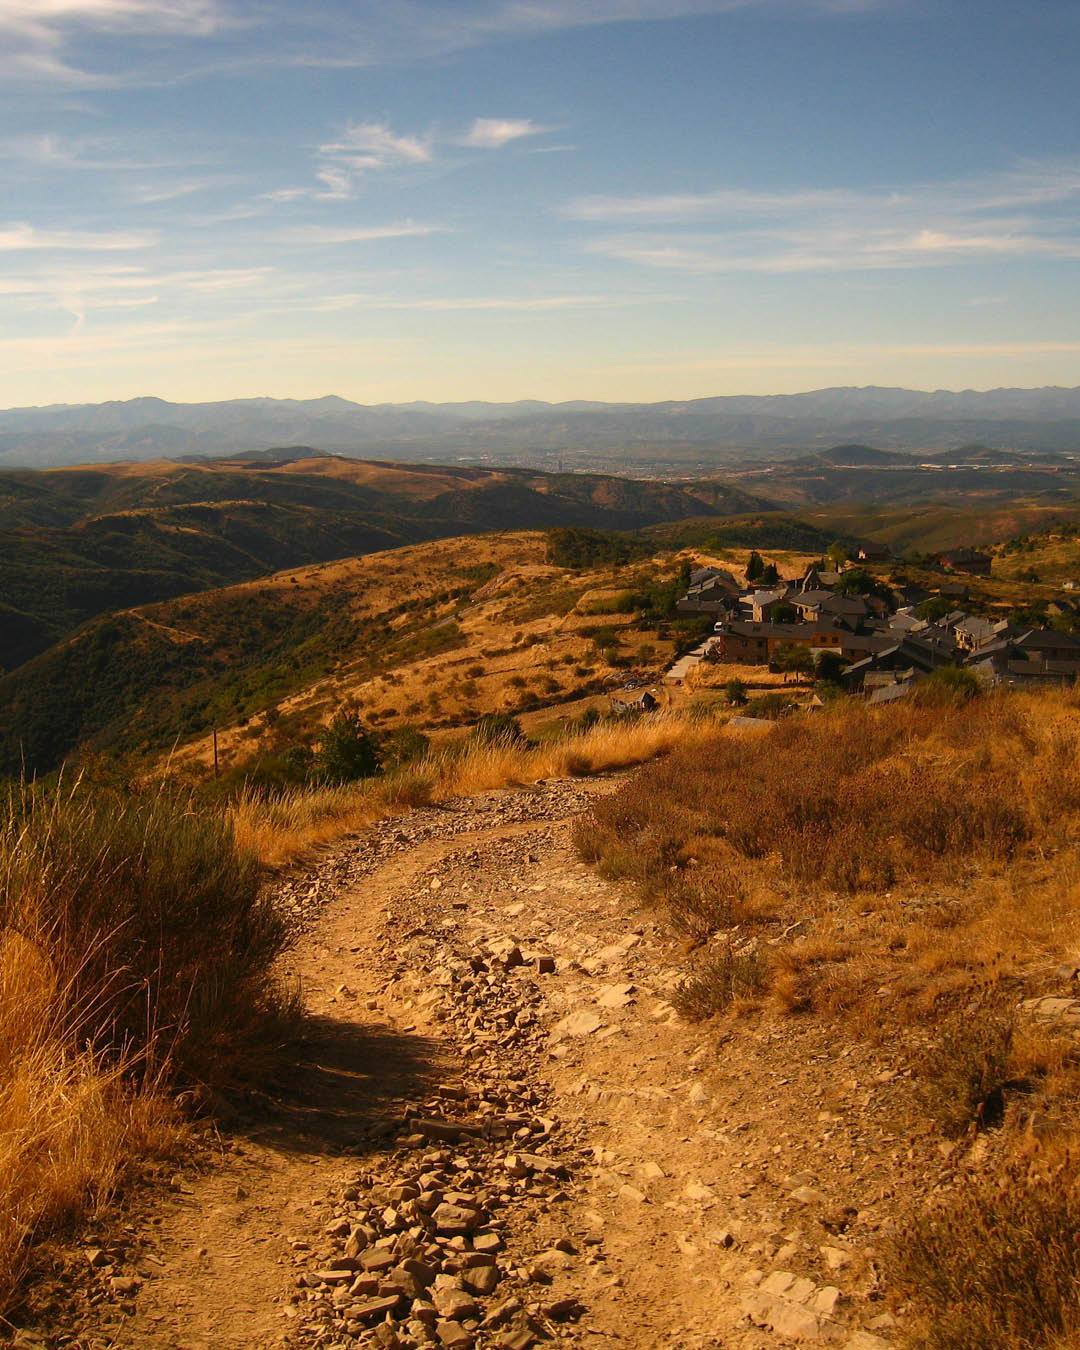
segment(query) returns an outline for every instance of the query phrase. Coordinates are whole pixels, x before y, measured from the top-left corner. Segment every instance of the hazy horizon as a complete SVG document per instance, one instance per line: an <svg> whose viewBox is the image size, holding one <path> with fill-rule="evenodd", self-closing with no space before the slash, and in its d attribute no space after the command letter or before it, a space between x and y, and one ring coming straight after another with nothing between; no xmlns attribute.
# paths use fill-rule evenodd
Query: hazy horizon
<svg viewBox="0 0 1080 1350"><path fill-rule="evenodd" d="M550 400L528 395L512 399L491 399L480 395L442 400L421 397L381 401L387 406L429 405L440 406L539 404L558 406L564 403L592 403L611 406L643 404L686 403L721 398L792 398L831 393L860 393L873 392L904 393L919 396L1009 393L1072 392L1080 390L1079 382L1073 385L991 386L980 389L976 387L917 389L906 386L876 384L854 385L833 385L787 391L773 390L758 394L738 391L722 394L705 394L688 398L625 399L615 400L587 399ZM270 393L238 394L217 399L195 400L176 400L151 391L120 399L96 399L65 402L0 406L0 413L43 410L53 407L95 407L103 404L155 401L173 404L251 402L315 402L337 400L362 406L380 406L376 403L350 399L334 390L308 396Z"/></svg>

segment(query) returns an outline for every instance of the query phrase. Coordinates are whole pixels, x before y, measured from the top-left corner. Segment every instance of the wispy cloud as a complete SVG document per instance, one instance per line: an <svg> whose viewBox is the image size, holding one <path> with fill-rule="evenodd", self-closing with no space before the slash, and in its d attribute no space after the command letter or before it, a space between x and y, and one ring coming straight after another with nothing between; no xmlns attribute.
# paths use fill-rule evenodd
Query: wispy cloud
<svg viewBox="0 0 1080 1350"><path fill-rule="evenodd" d="M157 241L157 237L151 233L128 232L96 232L73 230L42 230L24 222L0 224L0 252L15 252L49 250L59 250L85 252L138 250L152 247Z"/></svg>
<svg viewBox="0 0 1080 1350"><path fill-rule="evenodd" d="M239 180L234 175L212 175L206 177L180 179L172 182L148 183L130 189L129 194L130 200L141 205L149 205L176 200L234 184Z"/></svg>
<svg viewBox="0 0 1080 1350"><path fill-rule="evenodd" d="M461 143L472 148L498 149L516 140L546 133L550 129L537 125L530 119L486 118L477 118Z"/></svg>
<svg viewBox="0 0 1080 1350"><path fill-rule="evenodd" d="M57 80L70 84L92 86L103 81L101 76L69 59L69 52L87 32L127 35L179 34L185 36L211 36L229 22L218 0L0 0L0 74Z"/></svg>
<svg viewBox="0 0 1080 1350"><path fill-rule="evenodd" d="M665 297L628 295L576 294L542 296L468 297L434 297L406 298L365 293L331 296L311 307L317 312L334 312L355 308L433 312L484 312L531 313L554 312L583 308L620 308L641 303L652 303Z"/></svg>
<svg viewBox="0 0 1080 1350"><path fill-rule="evenodd" d="M466 133L454 134L430 128L422 132L404 133L395 131L386 121L368 121L349 124L342 135L318 146L315 175L317 186L281 188L265 193L264 199L279 204L302 200L333 201L347 200L355 195L362 180L370 174L415 170L431 165L448 149L483 151L499 150L512 142L545 134L550 130L527 118L476 118Z"/></svg>
<svg viewBox="0 0 1080 1350"><path fill-rule="evenodd" d="M0 297L5 298L7 316L20 324L29 313L39 320L50 312L60 312L74 317L76 329L81 329L95 313L145 309L154 305L171 306L182 311L194 307L205 310L218 298L226 299L234 293L257 287L264 293L271 272L267 267L193 269L172 271L148 270L133 266L71 265L0 275Z"/></svg>
<svg viewBox="0 0 1080 1350"><path fill-rule="evenodd" d="M302 226L283 231L276 236L280 243L298 245L340 245L365 243L394 238L418 237L447 232L447 227L409 222L399 224L364 227L339 227L316 225Z"/></svg>
<svg viewBox="0 0 1080 1350"><path fill-rule="evenodd" d="M345 134L337 141L320 145L320 154L336 158L354 170L381 169L400 164L427 163L432 157L430 137L395 133L387 124L379 122L364 122L349 126Z"/></svg>
<svg viewBox="0 0 1080 1350"><path fill-rule="evenodd" d="M1080 163L1027 164L1002 174L943 183L910 185L888 190L806 189L767 192L728 188L703 193L580 198L564 207L561 214L574 221L623 226L623 232L587 242L587 251L654 268L695 273L742 272L785 273L909 268L1037 257L1070 260L1080 258Z"/></svg>
<svg viewBox="0 0 1080 1350"><path fill-rule="evenodd" d="M340 0L301 8L287 0L0 0L0 77L88 88L184 81L217 74L291 67L361 68L428 60L476 47L570 29L626 23L650 23L773 6L826 16L883 9L896 0L587 0L447 0L439 5L413 0ZM134 62L118 43L164 34L177 40L168 52L156 51L152 62ZM212 41L239 29L256 30L264 35L241 52L221 49ZM287 28L285 41L275 35Z"/></svg>

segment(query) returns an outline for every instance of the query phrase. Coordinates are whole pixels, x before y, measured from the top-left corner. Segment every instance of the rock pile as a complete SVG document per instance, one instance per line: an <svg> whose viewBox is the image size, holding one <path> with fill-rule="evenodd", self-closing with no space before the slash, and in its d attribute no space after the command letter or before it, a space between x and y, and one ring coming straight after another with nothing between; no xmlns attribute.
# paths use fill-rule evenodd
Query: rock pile
<svg viewBox="0 0 1080 1350"><path fill-rule="evenodd" d="M531 1093L524 1085L472 1095L458 1087L443 1087L433 1107L471 1109L469 1115L408 1115L396 1148L378 1173L361 1173L335 1200L333 1217L325 1231L331 1247L313 1254L305 1243L294 1244L294 1256L300 1266L293 1302L304 1319L306 1343L326 1346L359 1343L390 1350L443 1347L447 1350L528 1350L540 1340L564 1334L581 1309L573 1293L552 1286L575 1265L575 1247L568 1237L557 1238L551 1249L524 1259L513 1256L512 1220L516 1211L545 1209L568 1198L563 1188L578 1159L553 1139L553 1122L527 1110Z"/></svg>

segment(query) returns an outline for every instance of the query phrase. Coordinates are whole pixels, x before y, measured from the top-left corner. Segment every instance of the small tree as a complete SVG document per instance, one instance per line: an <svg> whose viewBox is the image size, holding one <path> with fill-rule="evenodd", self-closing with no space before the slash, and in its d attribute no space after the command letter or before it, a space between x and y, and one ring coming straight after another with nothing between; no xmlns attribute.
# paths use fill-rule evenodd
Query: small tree
<svg viewBox="0 0 1080 1350"><path fill-rule="evenodd" d="M740 706L747 702L747 687L744 681L738 678L734 678L726 682L724 689L725 697L730 704Z"/></svg>
<svg viewBox="0 0 1080 1350"><path fill-rule="evenodd" d="M380 756L376 741L364 726L360 714L354 711L342 710L335 716L324 733L316 760L317 772L330 783L345 783L372 776L380 769Z"/></svg>
<svg viewBox="0 0 1080 1350"><path fill-rule="evenodd" d="M765 570L765 565L759 553L756 550L751 552L745 568L745 574L747 582L754 582L761 578Z"/></svg>
<svg viewBox="0 0 1080 1350"><path fill-rule="evenodd" d="M849 663L839 651L820 651L817 655L814 665L814 673L817 681L835 684L839 684L841 675Z"/></svg>
<svg viewBox="0 0 1080 1350"><path fill-rule="evenodd" d="M933 622L939 620L953 609L953 603L947 597L935 596L917 605L914 612L917 617Z"/></svg>
<svg viewBox="0 0 1080 1350"><path fill-rule="evenodd" d="M785 674L808 675L814 672L814 660L812 654L807 647L791 643L782 643L776 648L770 660L771 668Z"/></svg>
<svg viewBox="0 0 1080 1350"><path fill-rule="evenodd" d="M774 585L778 583L780 579L779 573L775 563L769 563L764 569L760 576L760 580L763 585Z"/></svg>
<svg viewBox="0 0 1080 1350"><path fill-rule="evenodd" d="M850 555L848 548L841 541L835 541L828 547L827 554L829 560L833 563L836 570L840 570L849 559Z"/></svg>

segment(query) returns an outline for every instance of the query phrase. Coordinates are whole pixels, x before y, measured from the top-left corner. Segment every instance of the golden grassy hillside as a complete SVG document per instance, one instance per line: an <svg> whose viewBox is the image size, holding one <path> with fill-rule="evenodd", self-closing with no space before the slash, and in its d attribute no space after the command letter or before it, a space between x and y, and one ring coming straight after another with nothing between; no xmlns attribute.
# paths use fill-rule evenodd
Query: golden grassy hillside
<svg viewBox="0 0 1080 1350"><path fill-rule="evenodd" d="M428 730L467 724L488 711L520 711L574 697L639 664L656 671L674 644L629 631L634 612L591 614L587 611L630 571L573 574L545 563L546 538L539 533L520 532L441 541L276 575L223 594L215 592L186 601L185 627L197 632L200 611L215 609L239 596L273 594L277 601L295 608L332 606L337 622L354 628L355 645L347 633L330 671L275 703L272 714L219 726L219 753L226 768L278 739L282 722L290 736L313 734L342 704L356 705L371 724L386 731L406 722ZM174 769L208 764L212 757L212 739L204 735L171 756ZM593 639L597 629L611 630L608 646L599 648ZM634 575L659 574L666 564L634 569ZM373 640L369 632L373 622L381 625ZM468 580L468 595L455 594Z"/></svg>
<svg viewBox="0 0 1080 1350"><path fill-rule="evenodd" d="M185 601L185 627L198 631L200 607L214 611L237 596L266 594L291 605L328 607L354 625L358 637L381 615L393 616L377 639L377 661L367 640L341 650L330 671L275 704L271 713L218 726L219 758L226 769L291 736L313 734L343 705L355 706L372 727L385 731L410 724L437 738L494 711L522 714L531 730L582 713L590 695L599 709L607 706L604 691L630 680L657 680L687 637L687 625L642 620L640 597L649 587L674 583L681 563L720 562L741 576L750 550L727 550L721 559L693 549L620 566L573 571L546 562L546 537L534 531L449 539L287 573ZM204 771L213 759L211 735L181 745L169 758L173 769ZM769 553L784 575L799 576L811 558L797 552ZM465 577L489 576L466 595L447 593ZM159 606L143 612L163 618L178 607Z"/></svg>

